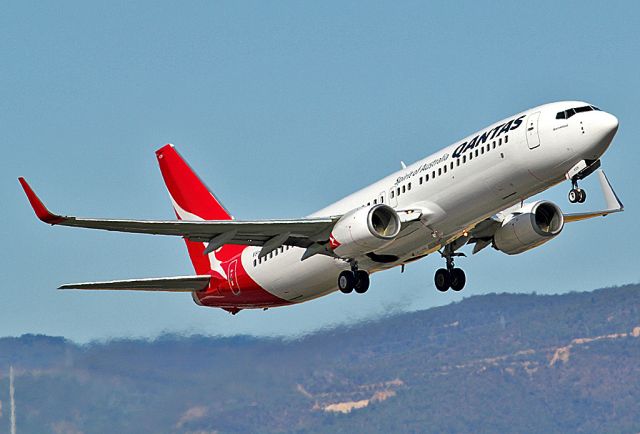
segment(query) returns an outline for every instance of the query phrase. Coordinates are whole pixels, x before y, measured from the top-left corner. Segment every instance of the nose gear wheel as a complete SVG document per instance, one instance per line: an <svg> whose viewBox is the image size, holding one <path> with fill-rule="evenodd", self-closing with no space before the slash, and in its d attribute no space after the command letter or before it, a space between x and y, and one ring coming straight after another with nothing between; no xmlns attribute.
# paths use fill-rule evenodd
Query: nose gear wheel
<svg viewBox="0 0 640 434"><path fill-rule="evenodd" d="M572 188L568 194L568 198L570 203L584 203L586 200L586 193L583 189L577 188Z"/></svg>

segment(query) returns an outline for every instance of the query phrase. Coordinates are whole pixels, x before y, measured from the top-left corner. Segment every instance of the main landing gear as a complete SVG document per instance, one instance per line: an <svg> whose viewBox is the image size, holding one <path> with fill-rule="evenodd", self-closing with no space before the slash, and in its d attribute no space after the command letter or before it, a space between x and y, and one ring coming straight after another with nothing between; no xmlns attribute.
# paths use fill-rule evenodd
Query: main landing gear
<svg viewBox="0 0 640 434"><path fill-rule="evenodd" d="M353 262L351 264L351 270L346 270L341 272L338 278L338 287L342 293L351 293L355 288L355 292L360 294L364 293L368 290L370 282L369 274L365 271L358 269L357 263Z"/></svg>
<svg viewBox="0 0 640 434"><path fill-rule="evenodd" d="M446 259L446 268L441 268L436 271L434 280L437 291L445 292L450 288L456 291L460 291L464 288L466 281L466 277L464 271L459 268L455 268L454 261L454 257L459 256L466 256L462 253L455 253L450 246L446 246L443 253L440 254Z"/></svg>

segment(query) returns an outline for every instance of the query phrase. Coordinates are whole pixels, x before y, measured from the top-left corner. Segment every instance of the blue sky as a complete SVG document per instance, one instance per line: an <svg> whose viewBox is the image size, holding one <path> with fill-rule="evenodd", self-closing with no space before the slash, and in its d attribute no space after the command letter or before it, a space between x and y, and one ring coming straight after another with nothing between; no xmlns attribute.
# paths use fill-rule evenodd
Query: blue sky
<svg viewBox="0 0 640 434"><path fill-rule="evenodd" d="M39 333L62 335L80 342L126 336L154 336L163 331L214 334L297 334L403 310L421 309L495 291L555 293L640 281L637 254L639 127L637 120L640 92L638 2L433 3L421 2L66 2L7 2L0 17L0 77L1 175L0 192L3 206L0 317L0 336ZM587 100L616 115L622 124L613 145L603 159L603 167L628 210L623 214L567 226L559 238L531 252L513 258L488 249L476 256L458 260L470 279L463 294L437 294L431 281L442 260L434 256L409 266L403 275L397 269L375 275L366 296L335 294L299 306L261 311L244 311L234 317L220 310L197 307L188 295L58 292L53 289L65 282L190 274L192 270L181 239L49 227L36 221L15 178L25 176L53 210L88 217L174 218L152 151L172 141L237 218L302 217L399 168L400 160L412 162L490 123L537 104L564 99ZM576 209L566 201L567 184L543 194L567 210ZM595 177L583 183L591 193L586 207L600 207Z"/></svg>

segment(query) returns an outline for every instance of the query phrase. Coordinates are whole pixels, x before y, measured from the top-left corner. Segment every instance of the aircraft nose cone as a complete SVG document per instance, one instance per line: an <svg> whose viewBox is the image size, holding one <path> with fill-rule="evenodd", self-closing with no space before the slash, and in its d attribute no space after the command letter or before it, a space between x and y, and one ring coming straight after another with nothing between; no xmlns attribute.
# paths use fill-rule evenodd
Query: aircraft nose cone
<svg viewBox="0 0 640 434"><path fill-rule="evenodd" d="M617 118L613 115L609 113L603 112L600 114L599 125L599 129L607 136L611 135L611 136L617 132L619 126L619 122Z"/></svg>
<svg viewBox="0 0 640 434"><path fill-rule="evenodd" d="M593 121L589 123L588 129L591 133L588 141L588 145L586 149L587 153L586 158L591 159L597 159L608 149L618 129L619 125L618 119L612 114L605 112L593 112L594 116Z"/></svg>

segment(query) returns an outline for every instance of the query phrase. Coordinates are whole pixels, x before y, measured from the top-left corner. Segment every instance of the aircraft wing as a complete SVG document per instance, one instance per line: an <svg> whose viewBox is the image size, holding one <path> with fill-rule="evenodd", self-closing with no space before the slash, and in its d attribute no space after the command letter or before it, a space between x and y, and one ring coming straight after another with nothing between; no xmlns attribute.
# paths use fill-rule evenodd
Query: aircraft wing
<svg viewBox="0 0 640 434"><path fill-rule="evenodd" d="M67 284L61 286L57 289L101 290L124 290L147 291L187 292L200 291L206 289L209 285L211 275L195 275L193 276L184 276L161 278L155 278L124 280Z"/></svg>
<svg viewBox="0 0 640 434"><path fill-rule="evenodd" d="M180 236L193 241L209 243L204 253L209 253L225 244L233 244L263 246L261 256L265 255L284 244L306 248L328 241L331 230L340 216L321 218L307 218L284 220L241 221L237 220L219 220L195 221L175 220L165 221L80 218L55 214L49 211L31 188L24 178L18 178L33 209L40 220L53 225L71 226L111 231ZM329 253L318 245L315 253Z"/></svg>
<svg viewBox="0 0 640 434"><path fill-rule="evenodd" d="M606 208L602 210L579 213L575 213L563 214L564 222L569 223L602 216L606 216L610 214L624 211L624 207L609 182L603 170L597 170L601 188L606 204ZM473 251L474 254L491 244L492 237L497 229L501 227L503 218L506 214L503 212L489 218L479 223L470 233L469 243L475 243Z"/></svg>
<svg viewBox="0 0 640 434"><path fill-rule="evenodd" d="M614 213L623 211L624 207L622 203L619 199L608 180L604 171L598 170L598 174L601 188L606 204L607 208L603 210L581 213L564 214L564 222L573 222L603 216Z"/></svg>

